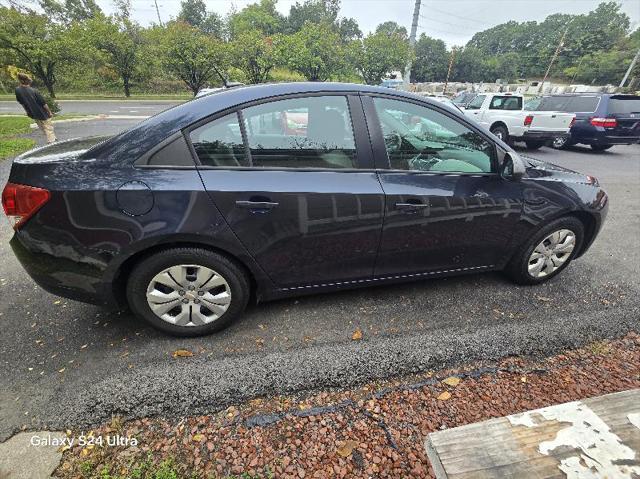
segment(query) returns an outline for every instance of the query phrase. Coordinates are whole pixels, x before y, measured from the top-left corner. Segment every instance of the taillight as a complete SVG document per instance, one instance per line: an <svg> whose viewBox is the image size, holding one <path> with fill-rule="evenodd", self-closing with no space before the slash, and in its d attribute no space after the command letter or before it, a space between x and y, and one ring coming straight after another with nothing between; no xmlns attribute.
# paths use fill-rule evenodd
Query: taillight
<svg viewBox="0 0 640 479"><path fill-rule="evenodd" d="M524 126L530 126L532 123L534 117L532 116L534 115L527 115L524 119Z"/></svg>
<svg viewBox="0 0 640 479"><path fill-rule="evenodd" d="M10 219L14 220L14 229L16 230L38 211L50 198L50 194L48 190L19 184L8 183L5 187L2 193L2 202L5 213Z"/></svg>
<svg viewBox="0 0 640 479"><path fill-rule="evenodd" d="M617 119L613 118L592 117L590 120L591 125L598 127L611 128L615 128L617 125Z"/></svg>

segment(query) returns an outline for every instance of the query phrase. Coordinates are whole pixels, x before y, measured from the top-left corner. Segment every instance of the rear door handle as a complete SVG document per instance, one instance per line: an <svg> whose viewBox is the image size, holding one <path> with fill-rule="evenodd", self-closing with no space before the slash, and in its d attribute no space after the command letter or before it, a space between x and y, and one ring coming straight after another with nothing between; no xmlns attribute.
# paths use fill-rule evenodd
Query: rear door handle
<svg viewBox="0 0 640 479"><path fill-rule="evenodd" d="M248 201L240 200L235 202L236 206L240 208L254 210L270 210L276 208L280 204L276 202L262 201Z"/></svg>

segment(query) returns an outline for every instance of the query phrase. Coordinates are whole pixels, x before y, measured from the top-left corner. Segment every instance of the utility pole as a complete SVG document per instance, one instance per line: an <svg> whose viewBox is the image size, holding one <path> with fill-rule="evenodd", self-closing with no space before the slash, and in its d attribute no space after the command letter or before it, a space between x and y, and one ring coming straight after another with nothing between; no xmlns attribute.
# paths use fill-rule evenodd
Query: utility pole
<svg viewBox="0 0 640 479"><path fill-rule="evenodd" d="M163 26L163 24L161 19L158 5L157 0L154 0L155 8L157 13L159 24L162 28Z"/></svg>
<svg viewBox="0 0 640 479"><path fill-rule="evenodd" d="M551 68L561 49L564 44L564 40L568 31L569 25L571 21L567 25L562 35L559 43L551 59L548 67L546 71L543 79L539 87L539 92L543 87L544 83L549 75Z"/></svg>
<svg viewBox="0 0 640 479"><path fill-rule="evenodd" d="M632 61L623 78L619 86L619 87L623 87L626 82L626 81L637 62L640 57L640 48L632 60Z"/></svg>
<svg viewBox="0 0 640 479"><path fill-rule="evenodd" d="M421 0L415 0L412 24L411 27L409 41L411 52L414 49L416 41L416 36L418 24L421 2ZM410 81L411 69L412 65L410 60L406 66L403 78L403 86L404 90L408 90L409 85Z"/></svg>
<svg viewBox="0 0 640 479"><path fill-rule="evenodd" d="M443 89L443 95L446 95L447 88L452 69L453 66L456 49L454 46L452 49L447 75Z"/></svg>

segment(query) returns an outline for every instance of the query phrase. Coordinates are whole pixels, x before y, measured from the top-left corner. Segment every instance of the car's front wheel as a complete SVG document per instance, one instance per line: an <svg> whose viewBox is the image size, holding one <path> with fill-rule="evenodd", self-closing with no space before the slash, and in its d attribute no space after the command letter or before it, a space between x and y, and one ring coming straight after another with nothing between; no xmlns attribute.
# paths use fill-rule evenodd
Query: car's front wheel
<svg viewBox="0 0 640 479"><path fill-rule="evenodd" d="M560 137L555 137L552 142L552 144L553 148L558 149L563 149L571 145L570 140L569 142L569 137L565 136L558 136Z"/></svg>
<svg viewBox="0 0 640 479"><path fill-rule="evenodd" d="M505 126L499 125L494 125L490 130L490 132L504 142L508 144L511 144L512 142L510 138L508 130Z"/></svg>
<svg viewBox="0 0 640 479"><path fill-rule="evenodd" d="M135 266L130 275L127 286L127 298L132 311L158 329L176 336L199 336L219 331L240 315L245 308L249 297L249 283L245 274L240 267L223 255L202 248L171 248L149 256Z"/></svg>
<svg viewBox="0 0 640 479"><path fill-rule="evenodd" d="M568 266L580 249L584 238L584 227L581 221L574 217L569 216L555 220L542 228L516 252L505 270L514 281L520 284L537 284L545 281L555 276Z"/></svg>

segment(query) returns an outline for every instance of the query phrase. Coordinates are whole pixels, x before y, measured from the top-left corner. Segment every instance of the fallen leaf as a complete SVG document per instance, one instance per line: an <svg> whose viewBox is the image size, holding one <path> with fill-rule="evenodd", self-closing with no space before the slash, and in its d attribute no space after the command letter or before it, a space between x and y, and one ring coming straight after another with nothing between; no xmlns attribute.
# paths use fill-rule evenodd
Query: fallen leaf
<svg viewBox="0 0 640 479"><path fill-rule="evenodd" d="M197 434L195 434L192 439L193 439L194 442L200 442L205 439L205 436L203 434L199 433Z"/></svg>
<svg viewBox="0 0 640 479"><path fill-rule="evenodd" d="M460 382L461 381L460 378L453 376L447 378L442 381L443 383L453 387L456 387Z"/></svg>
<svg viewBox="0 0 640 479"><path fill-rule="evenodd" d="M63 373L64 372L66 368L63 367L62 369L58 370L59 373Z"/></svg>
<svg viewBox="0 0 640 479"><path fill-rule="evenodd" d="M357 341L361 340L363 336L362 332L359 328L357 329L356 329L352 335L352 340Z"/></svg>
<svg viewBox="0 0 640 479"><path fill-rule="evenodd" d="M445 391L438 396L437 399L443 401L447 400L451 398L451 394L447 391Z"/></svg>
<svg viewBox="0 0 640 479"><path fill-rule="evenodd" d="M352 454L353 450L358 444L356 441L351 440L347 440L343 446L336 449L337 454L344 458L348 457Z"/></svg>
<svg viewBox="0 0 640 479"><path fill-rule="evenodd" d="M193 353L191 351L183 349L178 349L172 353L172 355L174 358L181 357L189 357L193 356Z"/></svg>
<svg viewBox="0 0 640 479"><path fill-rule="evenodd" d="M521 382L526 383L527 381L527 377L525 376L521 376L521 379L520 377Z"/></svg>
<svg viewBox="0 0 640 479"><path fill-rule="evenodd" d="M52 304L57 305L61 303L61 300L57 300Z"/></svg>

